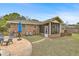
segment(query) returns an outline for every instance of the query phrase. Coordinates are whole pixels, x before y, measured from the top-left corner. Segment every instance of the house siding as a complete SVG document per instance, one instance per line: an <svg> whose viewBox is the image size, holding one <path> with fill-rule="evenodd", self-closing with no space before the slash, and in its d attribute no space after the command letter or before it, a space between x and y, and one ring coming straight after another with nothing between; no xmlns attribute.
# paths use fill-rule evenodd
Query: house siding
<svg viewBox="0 0 79 59"><path fill-rule="evenodd" d="M22 34L25 35L31 35L29 34L34 35L39 34L39 26L38 25L34 25L22 24ZM13 31L17 33L18 31L17 24L13 24L13 22L10 26L9 31Z"/></svg>

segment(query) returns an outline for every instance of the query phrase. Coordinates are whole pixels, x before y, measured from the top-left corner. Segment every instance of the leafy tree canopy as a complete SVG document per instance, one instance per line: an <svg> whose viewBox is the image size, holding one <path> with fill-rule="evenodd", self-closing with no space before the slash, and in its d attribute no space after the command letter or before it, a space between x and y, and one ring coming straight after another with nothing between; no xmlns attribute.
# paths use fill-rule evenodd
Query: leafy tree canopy
<svg viewBox="0 0 79 59"><path fill-rule="evenodd" d="M79 21L77 24L79 25Z"/></svg>
<svg viewBox="0 0 79 59"><path fill-rule="evenodd" d="M11 13L7 14L0 18L0 27L6 25L6 22L9 20L25 20L27 19L23 16L22 16L18 13Z"/></svg>

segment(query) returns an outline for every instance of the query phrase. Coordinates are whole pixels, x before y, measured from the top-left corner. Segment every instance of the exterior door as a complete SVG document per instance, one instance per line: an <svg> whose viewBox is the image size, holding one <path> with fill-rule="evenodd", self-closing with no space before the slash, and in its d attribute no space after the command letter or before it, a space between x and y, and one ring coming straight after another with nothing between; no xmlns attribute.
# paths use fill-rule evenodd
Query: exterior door
<svg viewBox="0 0 79 59"><path fill-rule="evenodd" d="M46 37L48 37L48 26L45 26L44 31L45 38Z"/></svg>

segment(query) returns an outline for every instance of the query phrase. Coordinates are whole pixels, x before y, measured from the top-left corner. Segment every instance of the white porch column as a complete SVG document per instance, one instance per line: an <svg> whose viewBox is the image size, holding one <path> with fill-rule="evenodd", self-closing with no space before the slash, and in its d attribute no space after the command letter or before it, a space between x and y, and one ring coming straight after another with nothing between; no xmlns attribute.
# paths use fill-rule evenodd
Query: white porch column
<svg viewBox="0 0 79 59"><path fill-rule="evenodd" d="M49 35L51 35L51 23L49 23Z"/></svg>
<svg viewBox="0 0 79 59"><path fill-rule="evenodd" d="M59 32L60 34L62 29L61 28L61 23L60 25L60 32Z"/></svg>

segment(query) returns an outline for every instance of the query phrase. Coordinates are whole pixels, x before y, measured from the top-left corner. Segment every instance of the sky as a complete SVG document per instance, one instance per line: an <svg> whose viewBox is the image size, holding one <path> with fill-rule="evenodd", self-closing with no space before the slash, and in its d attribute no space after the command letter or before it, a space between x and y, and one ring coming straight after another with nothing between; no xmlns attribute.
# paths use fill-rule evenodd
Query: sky
<svg viewBox="0 0 79 59"><path fill-rule="evenodd" d="M77 24L75 23L79 22L79 3L0 3L0 16L4 16L3 15L11 13L16 12L26 17L28 16L30 18L36 19L42 21L52 18L56 16L58 16L65 22L63 23L73 24Z"/></svg>

